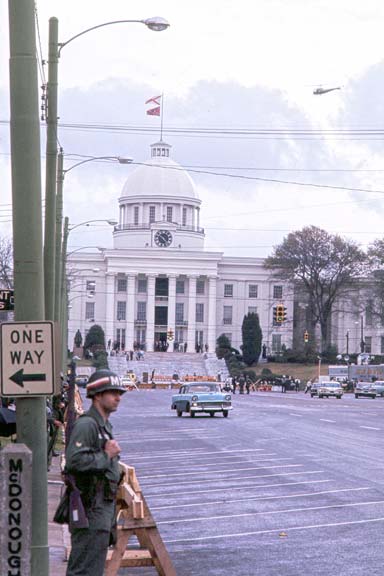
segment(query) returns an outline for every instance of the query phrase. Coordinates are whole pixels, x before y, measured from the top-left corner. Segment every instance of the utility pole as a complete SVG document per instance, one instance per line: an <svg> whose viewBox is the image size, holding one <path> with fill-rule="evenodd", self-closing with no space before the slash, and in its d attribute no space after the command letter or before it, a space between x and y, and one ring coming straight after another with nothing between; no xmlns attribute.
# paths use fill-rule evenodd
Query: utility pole
<svg viewBox="0 0 384 576"><path fill-rule="evenodd" d="M61 147L58 157L57 176L56 214L56 242L55 265L55 294L54 317L55 321L60 322L61 318L61 312L62 296L61 291L62 279L62 226L63 204L63 183L64 179L63 162L64 153Z"/></svg>
<svg viewBox="0 0 384 576"><path fill-rule="evenodd" d="M55 304L55 266L56 244L56 188L57 164L57 135L58 81L58 18L52 17L49 21L49 46L48 67L47 100L48 107L47 112L46 168L45 209L44 257L45 314L45 320L54 320L55 316L54 308Z"/></svg>
<svg viewBox="0 0 384 576"><path fill-rule="evenodd" d="M39 101L34 11L35 5L34 0L9 0L10 74L11 146L12 173L13 236L14 258L14 285L16 306L15 311L15 321L44 321L43 253L42 238L40 140ZM32 503L31 576L48 576L49 566L48 540L47 489L47 451L46 402L44 396L31 397L19 397L16 402L17 442L26 444L32 452Z"/></svg>

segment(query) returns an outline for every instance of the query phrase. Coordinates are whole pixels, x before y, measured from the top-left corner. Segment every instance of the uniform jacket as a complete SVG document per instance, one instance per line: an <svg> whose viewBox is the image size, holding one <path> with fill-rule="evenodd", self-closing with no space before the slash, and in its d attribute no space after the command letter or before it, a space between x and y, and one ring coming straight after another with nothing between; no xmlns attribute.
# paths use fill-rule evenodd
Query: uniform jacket
<svg viewBox="0 0 384 576"><path fill-rule="evenodd" d="M106 441L113 438L112 425L104 419L95 407L91 406L87 412L76 420L66 451L66 472L74 476L76 484L80 491L84 506L88 519L90 529L110 531L113 526L115 518L115 498L110 496L117 487L120 476L117 457L110 459L103 449Z"/></svg>

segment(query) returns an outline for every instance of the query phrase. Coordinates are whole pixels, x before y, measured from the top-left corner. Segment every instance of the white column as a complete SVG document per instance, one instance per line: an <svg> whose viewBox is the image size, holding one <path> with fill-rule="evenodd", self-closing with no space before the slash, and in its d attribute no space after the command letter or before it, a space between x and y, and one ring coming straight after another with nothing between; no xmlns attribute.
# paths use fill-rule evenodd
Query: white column
<svg viewBox="0 0 384 576"><path fill-rule="evenodd" d="M135 338L135 304L136 300L135 287L135 274L128 274L127 283L127 299L126 322L126 350L133 350L133 345Z"/></svg>
<svg viewBox="0 0 384 576"><path fill-rule="evenodd" d="M214 352L216 347L216 308L217 286L217 277L209 277L208 300L208 332L207 343L209 348L209 352Z"/></svg>
<svg viewBox="0 0 384 576"><path fill-rule="evenodd" d="M146 351L153 351L154 347L154 332L155 310L155 284L156 276L148 276L147 287L147 319L146 342Z"/></svg>
<svg viewBox="0 0 384 576"><path fill-rule="evenodd" d="M106 278L106 304L105 327L105 332L106 346L111 339L112 346L115 339L114 327L115 325L115 309L114 305L115 301L115 273L107 273Z"/></svg>
<svg viewBox="0 0 384 576"><path fill-rule="evenodd" d="M187 343L187 352L195 352L195 342L196 320L196 277L190 275L188 285L188 320Z"/></svg>
<svg viewBox="0 0 384 576"><path fill-rule="evenodd" d="M175 337L175 318L176 296L176 275L168 275L169 282L168 289L168 330L172 330ZM168 352L173 352L173 341L169 341Z"/></svg>

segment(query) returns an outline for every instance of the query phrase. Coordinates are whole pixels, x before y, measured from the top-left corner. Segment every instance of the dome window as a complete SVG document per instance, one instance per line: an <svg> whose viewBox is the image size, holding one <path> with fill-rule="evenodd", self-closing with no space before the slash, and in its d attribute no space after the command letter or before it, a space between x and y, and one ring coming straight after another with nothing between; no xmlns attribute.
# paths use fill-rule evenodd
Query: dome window
<svg viewBox="0 0 384 576"><path fill-rule="evenodd" d="M155 222L156 212L155 206L150 206L149 209L149 223L151 223Z"/></svg>
<svg viewBox="0 0 384 576"><path fill-rule="evenodd" d="M136 225L136 227L139 223L139 208L140 207L136 206L134 208L134 225Z"/></svg>
<svg viewBox="0 0 384 576"><path fill-rule="evenodd" d="M172 221L173 213L173 208L171 206L167 206L167 222L172 222L173 220Z"/></svg>

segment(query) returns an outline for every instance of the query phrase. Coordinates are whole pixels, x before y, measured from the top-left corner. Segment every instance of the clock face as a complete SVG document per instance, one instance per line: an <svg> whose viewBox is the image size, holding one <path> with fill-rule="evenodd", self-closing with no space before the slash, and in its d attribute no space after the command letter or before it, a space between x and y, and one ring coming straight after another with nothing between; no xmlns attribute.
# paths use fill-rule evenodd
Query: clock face
<svg viewBox="0 0 384 576"><path fill-rule="evenodd" d="M172 235L170 231L166 230L161 230L157 231L154 237L155 244L160 247L169 247L172 242Z"/></svg>

